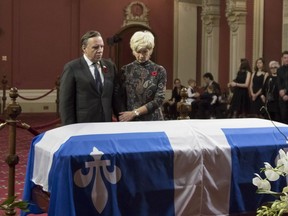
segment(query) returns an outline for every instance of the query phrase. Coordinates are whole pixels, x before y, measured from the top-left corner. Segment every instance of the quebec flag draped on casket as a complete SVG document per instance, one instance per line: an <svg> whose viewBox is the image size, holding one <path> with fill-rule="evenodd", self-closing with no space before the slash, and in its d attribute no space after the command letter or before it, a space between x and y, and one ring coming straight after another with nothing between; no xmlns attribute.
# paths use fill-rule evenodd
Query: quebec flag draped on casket
<svg viewBox="0 0 288 216"><path fill-rule="evenodd" d="M277 128L270 121L258 119L216 119L211 120L191 120L140 122L87 123L64 126L46 132L34 138L31 146L27 168L23 200L30 202L30 213L42 213L42 211L32 199L32 187L39 186L50 195L48 216L93 216L97 215L114 216L167 216L226 215L238 213L254 212L264 202L272 198L265 195L256 194L256 187L252 185L253 173L258 173L264 162L273 164L280 148L286 149L286 139L288 132L288 126L276 122ZM277 185L273 185L274 189L281 188L287 183L283 181Z"/></svg>

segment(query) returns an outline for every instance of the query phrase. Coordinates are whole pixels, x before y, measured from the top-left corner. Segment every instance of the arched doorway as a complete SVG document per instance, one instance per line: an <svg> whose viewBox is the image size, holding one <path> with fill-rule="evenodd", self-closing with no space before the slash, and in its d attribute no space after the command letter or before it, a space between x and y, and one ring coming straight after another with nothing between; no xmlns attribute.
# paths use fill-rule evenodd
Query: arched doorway
<svg viewBox="0 0 288 216"><path fill-rule="evenodd" d="M132 51L130 47L130 39L135 32L138 31L142 31L147 30L151 32L154 35L155 39L155 45L156 43L156 38L154 33L148 27L141 25L129 25L122 29L112 37L108 38L109 52L110 58L114 59L114 61L118 70L120 70L122 66L127 64L135 60L135 58L132 53ZM154 49L151 58L152 61L156 61L156 49Z"/></svg>

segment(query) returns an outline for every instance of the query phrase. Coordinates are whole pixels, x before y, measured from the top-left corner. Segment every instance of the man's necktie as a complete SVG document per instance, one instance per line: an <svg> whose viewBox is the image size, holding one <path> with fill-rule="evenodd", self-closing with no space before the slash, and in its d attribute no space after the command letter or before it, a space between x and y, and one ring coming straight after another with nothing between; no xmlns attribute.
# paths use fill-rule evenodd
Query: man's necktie
<svg viewBox="0 0 288 216"><path fill-rule="evenodd" d="M92 64L94 65L94 71L96 86L98 93L100 93L101 95L102 91L102 83L100 75L100 73L97 67L97 63Z"/></svg>

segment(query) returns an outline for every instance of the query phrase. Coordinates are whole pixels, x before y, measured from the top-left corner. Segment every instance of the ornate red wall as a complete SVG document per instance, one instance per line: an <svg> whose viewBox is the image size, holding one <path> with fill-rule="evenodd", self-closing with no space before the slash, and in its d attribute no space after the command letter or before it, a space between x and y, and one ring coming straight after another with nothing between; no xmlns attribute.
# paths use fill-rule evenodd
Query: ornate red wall
<svg viewBox="0 0 288 216"><path fill-rule="evenodd" d="M282 44L282 18L283 10L282 12L283 5L283 1L273 1L265 0L264 13L264 28L263 35L264 33L263 44L263 56L266 62L267 67L269 66L268 65L271 60L275 60L281 62Z"/></svg>
<svg viewBox="0 0 288 216"><path fill-rule="evenodd" d="M100 31L105 40L120 31L124 17L124 10L131 1L127 0L116 1L112 0L63 0L55 2L54 1L20 0L16 1L6 0L0 0L0 77L6 74L10 84L21 89L48 89L53 87L57 77L61 74L64 64L68 61L81 55L79 40L82 34L89 30L94 29ZM155 50L157 54L157 63L163 65L167 70L169 80L173 80L173 1L163 0L152 1L146 0L141 1L150 9L149 14L150 26L156 37L158 38ZM104 57L108 57L108 47L107 45ZM7 56L7 61L2 61L2 56Z"/></svg>
<svg viewBox="0 0 288 216"><path fill-rule="evenodd" d="M82 34L88 30L95 29L102 33L104 40L121 31L124 17L124 10L131 0L123 0L119 1L111 0L61 0L56 3L54 1L22 0L13 1L9 0L0 0L0 79L6 73L10 85L23 89L48 89L53 87L57 77L61 74L64 64L68 61L81 55L79 40ZM150 26L157 39L155 50L155 59L167 69L168 77L168 83L167 88L172 88L173 76L173 24L174 0L141 0L150 9L149 14ZM281 54L282 20L282 1L275 1L265 0L263 49L264 57L267 62L273 59L280 61ZM219 76L219 82L224 88L229 80L229 28L225 14L226 1L220 1L221 7L220 29ZM253 44L253 1L247 1L246 57L251 61ZM197 63L197 70L201 71L201 62L200 59ZM107 45L105 52L105 57L109 57L109 50ZM198 17L200 22L200 13L198 10ZM198 54L202 54L198 46ZM7 61L4 60L7 55Z"/></svg>

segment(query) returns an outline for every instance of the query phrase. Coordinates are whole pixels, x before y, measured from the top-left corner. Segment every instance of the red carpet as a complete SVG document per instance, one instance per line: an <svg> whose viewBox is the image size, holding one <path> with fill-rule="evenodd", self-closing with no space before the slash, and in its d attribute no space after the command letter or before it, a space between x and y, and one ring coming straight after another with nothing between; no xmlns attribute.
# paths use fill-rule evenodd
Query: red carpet
<svg viewBox="0 0 288 216"><path fill-rule="evenodd" d="M26 170L27 159L30 147L30 144L35 135L31 132L38 132L40 133L58 126L59 122L57 115L54 113L23 113L18 116L16 120L20 120L23 123L30 125L32 130L29 130L18 127L16 131L16 153L19 157L19 163L16 167L16 173L15 180L16 178L15 187L15 192L18 199L22 199L22 195L24 186L24 182ZM8 188L8 166L5 162L9 149L9 129L7 124L3 129L0 130L0 202L7 198ZM0 116L0 119L3 120L4 116ZM44 216L48 214L40 214ZM17 210L18 214L20 212ZM2 213L0 210L0 214Z"/></svg>

